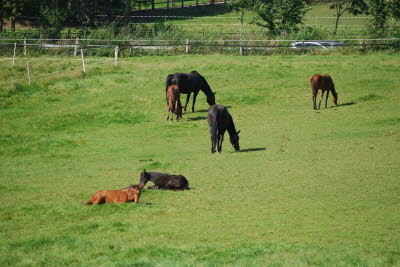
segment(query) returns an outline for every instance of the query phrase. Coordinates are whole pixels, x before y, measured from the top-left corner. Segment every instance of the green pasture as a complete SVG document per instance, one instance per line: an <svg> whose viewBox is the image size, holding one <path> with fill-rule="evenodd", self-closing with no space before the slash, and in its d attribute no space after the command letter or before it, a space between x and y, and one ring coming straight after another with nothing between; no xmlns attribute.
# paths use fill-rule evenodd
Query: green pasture
<svg viewBox="0 0 400 267"><path fill-rule="evenodd" d="M400 144L400 82L398 75L400 56L394 52L359 55L247 56L201 56L139 57L95 64L88 62L86 76L79 69L33 79L30 86L24 81L12 85L0 83L0 265L139 265L150 266L203 265L276 265L280 266L327 265L385 266L400 265ZM166 74L196 70L206 77L216 95L217 103L228 106L240 135L241 152L234 152L226 134L221 155L210 153L211 142L206 118L208 106L202 93L197 98L196 113L185 112L181 122L168 123L164 87ZM144 170L185 175L189 181L191 190L180 192L143 190L139 204L87 206L83 204L99 189L118 189L138 182L140 172ZM328 73L333 77L339 96L339 106L334 106L330 97L328 109L313 111L308 80L313 73ZM36 61L30 63L35 75L80 66L81 62ZM8 61L0 61L0 82L26 77L25 63L19 62L13 69Z"/></svg>

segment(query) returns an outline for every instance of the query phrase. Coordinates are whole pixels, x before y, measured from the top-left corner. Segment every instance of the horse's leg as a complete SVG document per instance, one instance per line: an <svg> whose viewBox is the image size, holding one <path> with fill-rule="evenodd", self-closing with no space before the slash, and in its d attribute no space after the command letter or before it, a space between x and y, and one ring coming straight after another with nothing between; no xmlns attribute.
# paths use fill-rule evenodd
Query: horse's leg
<svg viewBox="0 0 400 267"><path fill-rule="evenodd" d="M319 103L318 109L320 109L321 103L324 95L324 91L322 91L322 92Z"/></svg>
<svg viewBox="0 0 400 267"><path fill-rule="evenodd" d="M184 107L184 111L186 111L187 106L190 99L191 92L188 92L186 100L186 103Z"/></svg>
<svg viewBox="0 0 400 267"><path fill-rule="evenodd" d="M224 137L225 130L221 130L223 131L219 131L218 138L218 151L221 152L222 152L222 145Z"/></svg>
<svg viewBox="0 0 400 267"><path fill-rule="evenodd" d="M318 91L313 89L312 92L313 109L315 110L317 109L316 105L316 101L317 93Z"/></svg>
<svg viewBox="0 0 400 267"><path fill-rule="evenodd" d="M327 108L327 105L329 93L331 91L328 90L326 95L325 108Z"/></svg>
<svg viewBox="0 0 400 267"><path fill-rule="evenodd" d="M214 153L216 152L216 149L215 149L217 145L218 139L218 134L216 129L213 128L215 127L211 127L210 131L211 137L211 141L212 145L211 148L211 152Z"/></svg>
<svg viewBox="0 0 400 267"><path fill-rule="evenodd" d="M199 92L200 91L195 91L194 93L192 107L192 112L194 112L194 109L197 96Z"/></svg>

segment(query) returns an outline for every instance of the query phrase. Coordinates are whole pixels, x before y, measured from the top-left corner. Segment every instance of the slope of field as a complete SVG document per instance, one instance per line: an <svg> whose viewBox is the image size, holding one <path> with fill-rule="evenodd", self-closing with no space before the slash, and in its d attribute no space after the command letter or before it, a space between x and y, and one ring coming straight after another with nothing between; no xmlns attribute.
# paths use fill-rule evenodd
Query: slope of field
<svg viewBox="0 0 400 267"><path fill-rule="evenodd" d="M242 57L222 56L141 57L121 60L117 66L107 63L89 67L86 77L79 73L44 77L33 81L33 85L20 84L14 88L0 88L0 239L0 265L62 264L107 265L127 264L160 265L220 264L337 265L400 265L399 247L400 210L400 158L399 55L378 53L371 55ZM227 105L240 133L241 152L234 152L226 135L221 155L210 154L210 138L206 119L208 106L202 93L197 98L196 113L184 112L182 122L167 123L164 81L167 73L191 71L195 69L204 75L216 94L217 103ZM188 178L192 190L177 192L143 190L140 204L89 206L83 205L98 189L118 189L138 182L140 172L144 170L183 174ZM330 97L328 109L313 111L308 79L312 73L328 73L332 75L339 93L339 105L334 107ZM25 75L23 65L13 69L1 61L2 73ZM1 81L8 80L9 75L2 75Z"/></svg>

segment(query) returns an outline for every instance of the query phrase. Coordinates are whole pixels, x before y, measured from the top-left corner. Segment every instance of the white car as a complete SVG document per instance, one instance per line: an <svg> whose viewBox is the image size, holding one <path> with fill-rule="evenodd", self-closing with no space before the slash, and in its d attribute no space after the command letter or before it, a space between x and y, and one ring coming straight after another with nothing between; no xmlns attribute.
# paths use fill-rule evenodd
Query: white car
<svg viewBox="0 0 400 267"><path fill-rule="evenodd" d="M303 42L295 42L291 44L291 48L295 49L299 49L303 48L303 43L304 45L304 49L314 48L329 49L333 49L339 47L343 45L341 42L335 41L305 41Z"/></svg>

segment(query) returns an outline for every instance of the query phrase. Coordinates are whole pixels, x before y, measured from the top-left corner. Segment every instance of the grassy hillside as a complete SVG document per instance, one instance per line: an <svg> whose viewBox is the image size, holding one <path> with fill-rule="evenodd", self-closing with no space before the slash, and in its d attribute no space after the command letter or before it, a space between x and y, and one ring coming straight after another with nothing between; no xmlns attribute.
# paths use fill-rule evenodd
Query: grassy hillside
<svg viewBox="0 0 400 267"><path fill-rule="evenodd" d="M114 265L118 264L179 265L199 264L278 265L400 265L399 249L400 205L399 161L400 84L397 73L400 66L400 55L378 53L373 55L243 57L217 56L142 57L123 60L116 67L111 62L88 67L87 75L83 76L78 72L35 79L31 86L22 83L14 87L2 87L0 97L0 239L0 265L45 264ZM210 154L210 138L206 119L208 106L203 94L198 95L196 113L184 112L182 123L166 123L167 109L164 97L164 80L168 73L190 71L194 69L204 75L216 93L217 103L227 105L241 134L241 152L234 152L226 135L222 155ZM98 189L118 189L137 182L142 169L180 174L188 178L192 190L177 192L143 190L140 204L89 206L83 205ZM329 98L329 109L313 110L308 79L312 73L328 73L332 75L339 93L339 105L335 107ZM11 69L9 62L0 62L3 74L26 75L23 67ZM42 64L43 71L53 66ZM10 79L9 75L3 75L1 81Z"/></svg>

